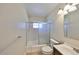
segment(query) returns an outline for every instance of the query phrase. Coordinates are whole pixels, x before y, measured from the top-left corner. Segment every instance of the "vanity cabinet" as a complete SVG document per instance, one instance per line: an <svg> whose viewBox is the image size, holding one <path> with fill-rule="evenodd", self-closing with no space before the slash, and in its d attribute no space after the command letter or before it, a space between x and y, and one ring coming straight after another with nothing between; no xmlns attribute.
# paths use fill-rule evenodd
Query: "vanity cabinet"
<svg viewBox="0 0 79 59"><path fill-rule="evenodd" d="M54 46L53 48L54 52L53 50L53 55L62 55Z"/></svg>
<svg viewBox="0 0 79 59"><path fill-rule="evenodd" d="M60 44L58 45L54 45L53 50L54 50L53 54L56 55L78 55L79 53L78 53L71 47L65 44Z"/></svg>

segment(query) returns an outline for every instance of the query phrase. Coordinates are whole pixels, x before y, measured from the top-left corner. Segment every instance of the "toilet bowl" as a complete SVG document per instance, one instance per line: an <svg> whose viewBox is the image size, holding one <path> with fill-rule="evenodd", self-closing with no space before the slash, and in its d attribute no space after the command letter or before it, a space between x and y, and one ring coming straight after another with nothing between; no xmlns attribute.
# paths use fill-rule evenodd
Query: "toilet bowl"
<svg viewBox="0 0 79 59"><path fill-rule="evenodd" d="M42 54L49 55L51 55L53 53L53 49L49 46L44 46L43 48L42 46L41 52L42 50Z"/></svg>
<svg viewBox="0 0 79 59"><path fill-rule="evenodd" d="M58 44L60 43L52 39L50 39L50 46L46 46L48 45L42 47L41 49L41 53L45 55L52 55L53 53L53 45Z"/></svg>

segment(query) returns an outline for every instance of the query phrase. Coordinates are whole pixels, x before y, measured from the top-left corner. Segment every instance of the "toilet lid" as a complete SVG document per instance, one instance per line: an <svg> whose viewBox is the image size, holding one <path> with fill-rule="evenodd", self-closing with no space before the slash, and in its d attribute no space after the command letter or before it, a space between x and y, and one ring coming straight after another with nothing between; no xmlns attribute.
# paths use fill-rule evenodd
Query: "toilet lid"
<svg viewBox="0 0 79 59"><path fill-rule="evenodd" d="M41 49L46 52L50 52L54 50L52 49L48 46L45 46Z"/></svg>

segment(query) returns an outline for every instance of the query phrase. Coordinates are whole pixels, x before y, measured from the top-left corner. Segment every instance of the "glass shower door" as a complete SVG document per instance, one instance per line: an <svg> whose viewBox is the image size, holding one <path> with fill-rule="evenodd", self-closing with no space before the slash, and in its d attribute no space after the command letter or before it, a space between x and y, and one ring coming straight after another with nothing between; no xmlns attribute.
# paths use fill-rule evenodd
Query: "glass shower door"
<svg viewBox="0 0 79 59"><path fill-rule="evenodd" d="M27 30L26 35L26 54L31 54L35 52L36 51L36 47L38 44L38 31L39 33L38 29L33 27L33 23L32 22L28 22L26 25L27 27L26 32Z"/></svg>
<svg viewBox="0 0 79 59"><path fill-rule="evenodd" d="M41 45L45 44L49 44L50 34L50 23L40 23L42 27L40 28L39 29L39 44Z"/></svg>
<svg viewBox="0 0 79 59"><path fill-rule="evenodd" d="M39 33L38 29L33 28L33 23L31 22L29 24L28 22L28 27L27 31L28 29L27 34L27 41L26 39L27 43L27 47L32 47L36 45L38 45L38 31Z"/></svg>
<svg viewBox="0 0 79 59"><path fill-rule="evenodd" d="M37 23L29 22L27 23L26 24L26 39L27 37L26 42L26 46L27 54L30 54L35 51L38 51L41 45L45 44L49 44L50 34L50 24L48 23Z"/></svg>

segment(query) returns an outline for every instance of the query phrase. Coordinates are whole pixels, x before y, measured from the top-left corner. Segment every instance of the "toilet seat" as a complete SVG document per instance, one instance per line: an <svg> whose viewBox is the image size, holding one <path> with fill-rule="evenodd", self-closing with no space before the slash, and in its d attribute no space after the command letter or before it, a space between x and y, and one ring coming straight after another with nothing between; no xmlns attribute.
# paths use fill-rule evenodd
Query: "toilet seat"
<svg viewBox="0 0 79 59"><path fill-rule="evenodd" d="M42 53L45 54L52 54L53 50L52 48L48 46L44 46L43 48L42 46Z"/></svg>

